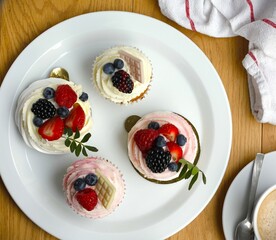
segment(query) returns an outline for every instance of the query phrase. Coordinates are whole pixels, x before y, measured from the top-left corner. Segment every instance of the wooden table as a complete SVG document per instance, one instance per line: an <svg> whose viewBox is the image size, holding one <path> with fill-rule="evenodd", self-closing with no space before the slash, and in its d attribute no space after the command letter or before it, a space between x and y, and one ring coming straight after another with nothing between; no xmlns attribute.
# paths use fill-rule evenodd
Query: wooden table
<svg viewBox="0 0 276 240"><path fill-rule="evenodd" d="M242 168L255 157L256 152L267 152L275 150L276 127L268 124L257 123L250 112L250 107L246 73L241 62L247 52L248 42L240 37L225 39L217 39L184 29L162 15L159 9L157 0L84 0L80 1L66 0L23 0L19 1L5 0L0 2L0 82L4 80L5 75L13 62L20 53L33 39L52 26L71 17L86 13L105 10L118 10L138 13L150 16L169 24L183 33L199 46L213 64L220 76L227 93L231 107L233 123L233 135L232 148L229 162L226 172L218 190L208 205L196 219L186 227L168 239L172 240L189 239L223 239L222 220L222 207L226 193L233 179ZM24 239L49 240L55 238L41 229L25 216L12 199L1 181L0 186L0 204L1 208L0 221L0 239Z"/></svg>

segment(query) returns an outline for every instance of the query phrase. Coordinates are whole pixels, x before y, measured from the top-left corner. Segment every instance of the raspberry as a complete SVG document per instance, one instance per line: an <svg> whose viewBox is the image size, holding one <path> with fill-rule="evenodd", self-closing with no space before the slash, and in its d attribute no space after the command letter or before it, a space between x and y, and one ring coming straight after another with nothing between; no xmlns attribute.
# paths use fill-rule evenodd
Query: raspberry
<svg viewBox="0 0 276 240"><path fill-rule="evenodd" d="M32 105L31 111L38 117L44 120L44 119L51 118L56 114L56 109L52 103L46 99L42 99L42 98L40 99Z"/></svg>
<svg viewBox="0 0 276 240"><path fill-rule="evenodd" d="M134 85L133 81L131 79L129 74L123 70L118 70L120 71L115 72L111 79L112 79L113 86L117 88L120 91L124 93L131 93L133 89Z"/></svg>
<svg viewBox="0 0 276 240"><path fill-rule="evenodd" d="M97 194L94 190L90 188L86 188L76 193L76 198L79 204L88 211L90 211L94 209L97 204L98 200L98 198Z"/></svg>
<svg viewBox="0 0 276 240"><path fill-rule="evenodd" d="M146 159L146 163L148 167L152 172L156 173L160 173L164 172L168 165L171 159L171 155L169 151L164 151L163 148L155 147L157 148L150 149L147 154Z"/></svg>
<svg viewBox="0 0 276 240"><path fill-rule="evenodd" d="M146 153L147 151L153 147L155 139L157 138L159 134L158 131L157 131L153 129L142 129L138 131L137 131L134 136L134 140L136 143L138 147L142 153Z"/></svg>
<svg viewBox="0 0 276 240"><path fill-rule="evenodd" d="M59 85L56 90L55 95L55 100L60 107L64 106L70 109L77 100L77 95L75 92L69 85L65 84L63 85Z"/></svg>

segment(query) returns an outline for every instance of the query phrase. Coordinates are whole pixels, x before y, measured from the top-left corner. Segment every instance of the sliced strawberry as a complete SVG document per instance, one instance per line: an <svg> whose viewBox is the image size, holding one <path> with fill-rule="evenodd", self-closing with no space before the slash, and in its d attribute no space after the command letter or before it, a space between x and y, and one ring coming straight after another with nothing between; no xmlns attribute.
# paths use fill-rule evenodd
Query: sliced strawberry
<svg viewBox="0 0 276 240"><path fill-rule="evenodd" d="M64 106L70 109L77 100L77 95L76 93L69 85L65 84L63 85L59 85L56 90L55 95L55 100L57 104L61 107Z"/></svg>
<svg viewBox="0 0 276 240"><path fill-rule="evenodd" d="M84 111L81 106L77 103L73 105L73 109L70 111L69 115L65 120L65 125L67 128L71 128L74 133L76 131L76 129L80 130L83 128L85 121L85 115Z"/></svg>
<svg viewBox="0 0 276 240"><path fill-rule="evenodd" d="M142 153L146 153L147 151L153 147L155 139L157 138L159 134L157 130L151 129L142 129L138 131L137 131L134 136L134 140L136 143L138 147Z"/></svg>
<svg viewBox="0 0 276 240"><path fill-rule="evenodd" d="M46 121L39 127L38 132L41 136L41 137L50 141L56 140L60 138L62 136L64 129L64 123L62 119L58 116L51 118Z"/></svg>
<svg viewBox="0 0 276 240"><path fill-rule="evenodd" d="M173 142L167 142L167 146L169 151L170 152L172 157L175 162L177 162L182 158L183 154L182 148L177 144Z"/></svg>
<svg viewBox="0 0 276 240"><path fill-rule="evenodd" d="M159 133L163 135L169 140L173 142L175 141L177 136L179 133L178 129L175 125L168 123L163 125L159 128Z"/></svg>
<svg viewBox="0 0 276 240"><path fill-rule="evenodd" d="M94 190L90 188L86 188L76 193L76 198L79 204L88 211L90 211L94 209L98 202L98 198L97 194Z"/></svg>

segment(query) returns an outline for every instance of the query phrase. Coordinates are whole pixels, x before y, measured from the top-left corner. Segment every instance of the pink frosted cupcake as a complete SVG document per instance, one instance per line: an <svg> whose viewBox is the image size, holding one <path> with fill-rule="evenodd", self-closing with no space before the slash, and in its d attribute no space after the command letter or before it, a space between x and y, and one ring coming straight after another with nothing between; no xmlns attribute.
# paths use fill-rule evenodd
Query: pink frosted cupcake
<svg viewBox="0 0 276 240"><path fill-rule="evenodd" d="M199 159L200 151L199 137L195 128L187 119L180 115L172 112L165 111L163 112L153 112L146 115L139 119L130 130L128 134L128 152L129 158L133 166L140 175L146 179L158 183L171 183L176 182L185 178L185 174L182 170L185 165L188 171L194 167L196 173L201 172L195 165Z"/></svg>
<svg viewBox="0 0 276 240"><path fill-rule="evenodd" d="M91 157L85 159L76 161L70 166L68 168L63 180L63 186L69 206L79 214L85 217L95 219L104 217L112 213L120 204L125 194L125 184L121 173L115 165L108 161L97 157Z"/></svg>

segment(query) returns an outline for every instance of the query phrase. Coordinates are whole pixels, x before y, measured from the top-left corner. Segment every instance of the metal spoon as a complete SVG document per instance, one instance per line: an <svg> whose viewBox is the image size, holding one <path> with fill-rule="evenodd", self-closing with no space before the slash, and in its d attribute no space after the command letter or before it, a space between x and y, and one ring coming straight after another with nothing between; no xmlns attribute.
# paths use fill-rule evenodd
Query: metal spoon
<svg viewBox="0 0 276 240"><path fill-rule="evenodd" d="M66 69L59 67L57 68L55 68L51 71L49 76L53 78L61 78L65 80L69 81L69 74Z"/></svg>
<svg viewBox="0 0 276 240"><path fill-rule="evenodd" d="M238 240L249 240L254 239L254 233L252 223L252 214L254 203L259 177L264 157L264 154L258 153L257 154L254 163L251 182L251 186L250 190L248 206L246 218L237 225L235 232L235 239Z"/></svg>

